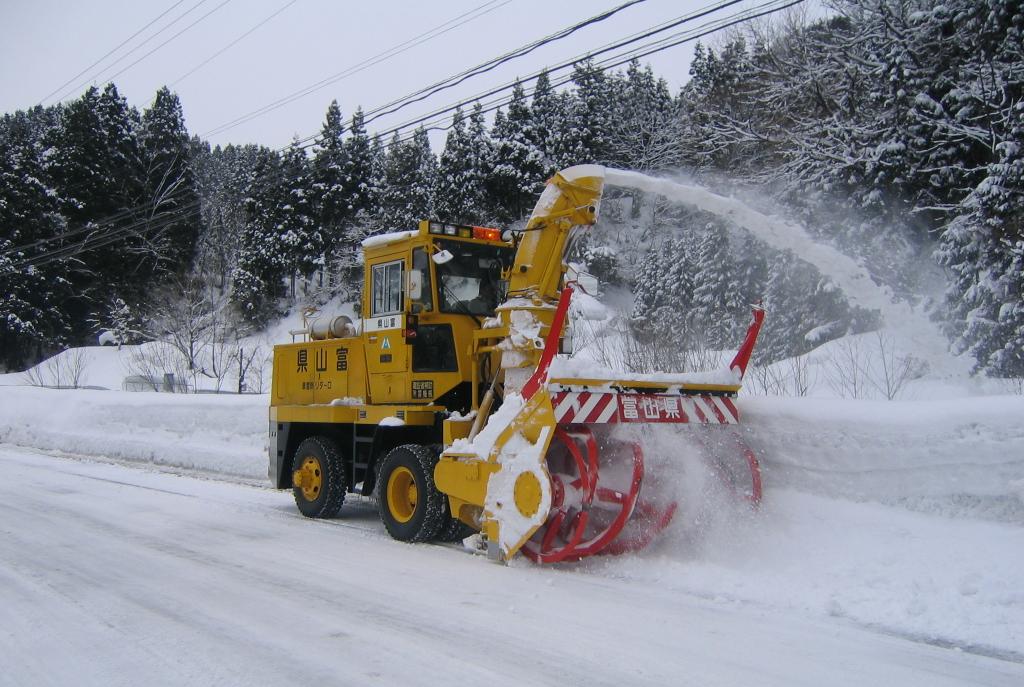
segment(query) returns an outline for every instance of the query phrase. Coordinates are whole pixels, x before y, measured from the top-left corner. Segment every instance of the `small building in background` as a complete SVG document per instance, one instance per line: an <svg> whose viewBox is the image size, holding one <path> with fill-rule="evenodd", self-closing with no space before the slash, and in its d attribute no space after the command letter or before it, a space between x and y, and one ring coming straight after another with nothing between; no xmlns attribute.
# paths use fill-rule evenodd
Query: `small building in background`
<svg viewBox="0 0 1024 687"><path fill-rule="evenodd" d="M133 392L146 392L189 393L188 381L176 378L173 373L168 373L160 377L153 375L130 375L125 377L122 383L122 390Z"/></svg>

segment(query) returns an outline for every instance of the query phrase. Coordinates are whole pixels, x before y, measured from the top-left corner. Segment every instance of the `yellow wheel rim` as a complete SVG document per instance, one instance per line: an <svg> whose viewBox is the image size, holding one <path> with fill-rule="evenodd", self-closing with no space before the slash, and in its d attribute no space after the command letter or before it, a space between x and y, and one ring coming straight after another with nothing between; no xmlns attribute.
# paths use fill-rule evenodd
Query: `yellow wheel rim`
<svg viewBox="0 0 1024 687"><path fill-rule="evenodd" d="M322 469L319 459L314 456L307 456L303 460L299 469L293 473L293 486L301 491L304 498L308 501L315 501L321 492L323 482Z"/></svg>
<svg viewBox="0 0 1024 687"><path fill-rule="evenodd" d="M400 523L407 523L413 518L418 500L418 491L413 473L407 467L398 467L389 475L386 492L388 510L393 518Z"/></svg>

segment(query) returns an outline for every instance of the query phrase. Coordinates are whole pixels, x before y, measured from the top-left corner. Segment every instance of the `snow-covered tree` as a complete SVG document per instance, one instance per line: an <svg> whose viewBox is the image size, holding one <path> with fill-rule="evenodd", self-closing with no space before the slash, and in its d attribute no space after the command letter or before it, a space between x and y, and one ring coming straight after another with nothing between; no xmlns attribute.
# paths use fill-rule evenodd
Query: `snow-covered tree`
<svg viewBox="0 0 1024 687"><path fill-rule="evenodd" d="M702 332L705 341L714 348L723 349L732 345L740 328L745 307L742 301L736 265L732 257L727 233L720 223L710 223L705 226L704 232L695 248L692 303L688 317L691 327Z"/></svg>
<svg viewBox="0 0 1024 687"><path fill-rule="evenodd" d="M281 204L278 211L280 243L286 254L286 262L292 274L298 273L307 276L323 265L325 246L324 232L316 220L315 211L311 190L313 185L311 164L306 154L297 141L293 141L282 157Z"/></svg>
<svg viewBox="0 0 1024 687"><path fill-rule="evenodd" d="M977 151L977 177L953 174L952 180L970 179L978 181L957 208L957 216L948 224L940 243L938 257L953 273L953 282L946 296L951 313L950 326L958 348L974 355L980 367L1000 376L1024 377L1024 222L1021 210L1024 205L1024 81L1024 30L1019 3L993 0L978 3L952 2L923 15L933 35L937 24L961 46L956 56L957 78L943 99L929 104L944 123L942 137L969 142Z"/></svg>
<svg viewBox="0 0 1024 687"><path fill-rule="evenodd" d="M200 230L201 217L191 156L192 149L178 96L163 86L157 93L151 107L143 112L139 137L147 201L147 224L144 228L146 240L155 252L154 266L156 270L181 273L190 268Z"/></svg>
<svg viewBox="0 0 1024 687"><path fill-rule="evenodd" d="M438 219L448 222L477 224L484 211L479 205L481 198L479 183L480 179L479 172L474 166L471 143L461 107L455 112L438 165L434 193L434 210Z"/></svg>
<svg viewBox="0 0 1024 687"><path fill-rule="evenodd" d="M492 144L487 130L481 105L477 103L468 121L464 117L460 107L455 112L437 168L435 189L433 193L435 213L438 218L445 221L476 224L483 222L489 215L485 182L489 176L488 168L492 161Z"/></svg>
<svg viewBox="0 0 1024 687"><path fill-rule="evenodd" d="M487 182L494 159L494 140L487 126L482 104L476 101L469 117L467 128L467 135L469 146L470 167L472 174L474 197L472 201L473 205L476 209L475 214L478 223L494 220L493 212L489 205Z"/></svg>
<svg viewBox="0 0 1024 687"><path fill-rule="evenodd" d="M245 320L254 324L261 324L275 311L277 300L285 294L284 280L290 268L288 252L282 244L281 237L284 223L281 213L284 202L281 180L284 176L280 157L272 151L261 149L252 173L246 202L247 222L241 237L238 262L232 276L231 301Z"/></svg>
<svg viewBox="0 0 1024 687"><path fill-rule="evenodd" d="M1021 209L1024 204L1024 104L1016 103L1017 122L1012 127L1012 134L998 145L998 159L988 166L989 174L962 204L965 213L953 221L944 234L939 253L940 260L952 270L954 280L946 298L951 311L950 328L955 336L958 349L969 351L982 367L997 375L1018 378L1024 376L1024 217Z"/></svg>
<svg viewBox="0 0 1024 687"><path fill-rule="evenodd" d="M348 136L344 145L346 153L344 172L345 181L344 186L349 202L349 217L353 218L361 212L368 211L378 200L376 189L373 182L374 168L374 153L372 143L366 131L363 111L358 107L352 118Z"/></svg>
<svg viewBox="0 0 1024 687"><path fill-rule="evenodd" d="M62 108L59 125L47 132L46 175L50 178L61 203L60 209L81 248L65 276L71 283L74 297L63 306L72 327L88 332L87 321L99 313L112 291L131 302L137 302L147 285L148 268L158 254L148 237L154 227L148 226L145 181L137 133L140 123L138 113L122 98L112 83L101 92L92 87L80 98Z"/></svg>
<svg viewBox="0 0 1024 687"><path fill-rule="evenodd" d="M26 266L24 261L42 258L57 245L45 242L60 236L64 226L55 192L45 182L43 152L36 123L43 113L40 109L32 112L19 112L4 117L0 126L0 366L15 369L35 360L41 352L66 342L73 334L69 323L61 310L72 295L71 286L63 274L67 268L62 261L40 266Z"/></svg>
<svg viewBox="0 0 1024 687"><path fill-rule="evenodd" d="M633 285L635 303L632 315L635 329L645 337L674 336L680 340L689 327L693 305L695 263L696 255L691 237L686 236L667 239L647 254L636 270Z"/></svg>
<svg viewBox="0 0 1024 687"><path fill-rule="evenodd" d="M679 163L680 124L675 104L664 79L656 79L650 67L641 68L639 62L634 60L629 65L624 79L614 78L617 93L612 131L609 132L609 163L629 169L646 171L672 168Z"/></svg>
<svg viewBox="0 0 1024 687"><path fill-rule="evenodd" d="M560 135L565 114L560 109L562 102L551 86L549 74L546 70L542 70L536 79L531 106L531 126L528 131L531 137L532 147L541 150L543 171L542 176L546 181L559 167L556 140Z"/></svg>
<svg viewBox="0 0 1024 687"><path fill-rule="evenodd" d="M384 173L384 192L380 205L380 214L377 220L378 231L390 231L415 228L419 220L434 216L433 190L436 186L437 160L431 150L425 128L419 127L409 141L402 141L396 133L388 149Z"/></svg>
<svg viewBox="0 0 1024 687"><path fill-rule="evenodd" d="M493 208L493 213L500 222L512 222L525 216L533 206L545 180L544 152L536 145L540 136L534 129L534 122L522 88L517 82L514 88L507 114L500 110L496 116L493 132L494 145L492 166L487 177L488 198Z"/></svg>
<svg viewBox="0 0 1024 687"><path fill-rule="evenodd" d="M345 241L344 228L353 213L350 208L350 194L347 185L347 174L349 163L349 154L343 137L344 129L340 107L335 99L328 108L313 157L312 165L313 169L312 180L313 204L317 212L316 220L330 247Z"/></svg>
<svg viewBox="0 0 1024 687"><path fill-rule="evenodd" d="M229 288L229 278L237 262L241 236L246 226L246 201L260 149L254 145L216 147L211 150L207 144L194 140L192 160L201 205L202 231L198 241L195 271L209 283L217 286L223 294Z"/></svg>

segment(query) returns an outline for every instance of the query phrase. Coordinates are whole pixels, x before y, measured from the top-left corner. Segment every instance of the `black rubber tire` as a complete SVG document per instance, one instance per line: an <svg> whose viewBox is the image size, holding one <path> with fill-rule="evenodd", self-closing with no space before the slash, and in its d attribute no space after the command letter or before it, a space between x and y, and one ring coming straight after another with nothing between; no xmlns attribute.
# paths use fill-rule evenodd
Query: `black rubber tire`
<svg viewBox="0 0 1024 687"><path fill-rule="evenodd" d="M437 454L423 445L407 444L395 448L384 457L378 469L375 490L377 497L379 515L389 534L396 540L412 543L429 541L435 537L445 521L447 505L444 495L439 492L434 484L433 471L437 461ZM392 473L403 467L411 473L418 493L418 497L410 521L401 522L392 515L387 486Z"/></svg>
<svg viewBox="0 0 1024 687"><path fill-rule="evenodd" d="M436 541L446 543L460 542L465 539L477 533L477 530L458 519L450 515L446 505L446 519L436 536Z"/></svg>
<svg viewBox="0 0 1024 687"><path fill-rule="evenodd" d="M435 534L434 540L441 543L451 543L460 542L469 537L477 533L476 529L464 523L457 518L451 515L449 506L446 499L444 507L444 518L436 536ZM442 444L434 444L426 447L440 457L443 450Z"/></svg>
<svg viewBox="0 0 1024 687"><path fill-rule="evenodd" d="M307 457L312 456L319 461L321 468L321 486L318 495L310 501L299 487L293 487L293 493L297 507L302 514L311 518L330 518L336 516L343 504L346 491L345 477L342 458L338 446L332 439L322 436L311 436L302 441L296 449L292 462L293 469L299 468Z"/></svg>

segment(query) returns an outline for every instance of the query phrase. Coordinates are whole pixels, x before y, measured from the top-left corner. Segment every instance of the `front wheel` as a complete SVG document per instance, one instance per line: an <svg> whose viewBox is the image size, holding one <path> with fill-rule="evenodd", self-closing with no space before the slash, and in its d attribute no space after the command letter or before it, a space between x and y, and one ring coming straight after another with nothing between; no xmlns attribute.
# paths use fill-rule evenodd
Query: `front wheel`
<svg viewBox="0 0 1024 687"><path fill-rule="evenodd" d="M337 514L343 503L346 489L343 465L339 449L333 440L322 436L313 436L307 438L300 443L293 457L293 493L297 507L302 514L311 518L330 518Z"/></svg>
<svg viewBox="0 0 1024 687"><path fill-rule="evenodd" d="M443 524L445 515L445 498L436 488L433 478L433 472L438 456L426 447L414 444L408 444L394 448L384 457L378 470L375 488L380 516L389 534L395 539L406 542L425 542L435 537Z"/></svg>

